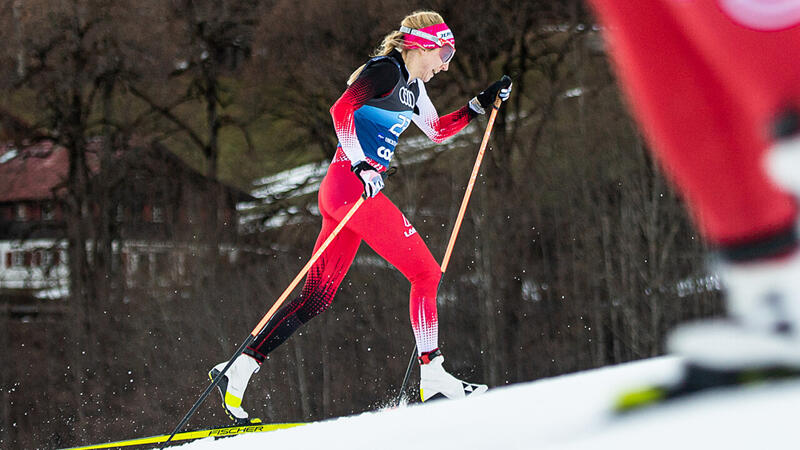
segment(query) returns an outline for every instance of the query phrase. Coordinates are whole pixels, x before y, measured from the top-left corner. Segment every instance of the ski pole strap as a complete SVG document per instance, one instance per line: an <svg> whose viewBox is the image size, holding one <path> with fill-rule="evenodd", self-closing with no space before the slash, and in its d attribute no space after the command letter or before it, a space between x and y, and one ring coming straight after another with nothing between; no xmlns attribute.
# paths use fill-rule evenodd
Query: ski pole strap
<svg viewBox="0 0 800 450"><path fill-rule="evenodd" d="M418 357L419 364L421 365L425 365L431 362L431 360L438 356L441 356L442 354L439 348L436 349L432 351L423 353L422 355Z"/></svg>

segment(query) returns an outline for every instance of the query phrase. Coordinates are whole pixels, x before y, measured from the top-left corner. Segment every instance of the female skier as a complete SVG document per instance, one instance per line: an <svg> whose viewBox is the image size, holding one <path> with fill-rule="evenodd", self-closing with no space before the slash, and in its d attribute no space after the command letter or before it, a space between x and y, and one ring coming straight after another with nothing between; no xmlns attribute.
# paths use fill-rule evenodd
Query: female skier
<svg viewBox="0 0 800 450"><path fill-rule="evenodd" d="M294 331L330 306L338 288L353 261L362 240L401 272L410 282L410 318L418 350L421 378L420 385L422 402L439 397L458 398L485 392L487 385L466 383L449 374L442 366L444 359L438 347L437 289L441 273L438 264L415 229L394 204L380 191L384 186L382 174L389 166L400 134L413 122L433 141L440 142L462 130L470 121L490 106L498 95L505 101L511 92L511 83L503 80L494 83L455 112L439 117L426 92L425 84L441 71L447 71L455 52L455 37L438 13L422 10L405 17L399 30L388 33L375 56L351 75L346 90L330 109L339 142L338 148L319 190L318 201L323 220L315 252L362 194L368 198L309 271L300 296L277 311L247 349L238 356L219 384L225 408L236 422L246 422L249 414L240 406L250 376L256 372L268 354L286 340ZM227 361L213 367L209 374L212 378L222 371Z"/></svg>

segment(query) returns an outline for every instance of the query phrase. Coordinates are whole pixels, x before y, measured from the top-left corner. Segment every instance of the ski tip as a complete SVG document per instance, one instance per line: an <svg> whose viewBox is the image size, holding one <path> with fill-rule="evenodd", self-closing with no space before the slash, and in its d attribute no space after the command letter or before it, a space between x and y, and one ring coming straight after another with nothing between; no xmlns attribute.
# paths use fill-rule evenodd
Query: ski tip
<svg viewBox="0 0 800 450"><path fill-rule="evenodd" d="M619 413L623 413L646 406L651 404L660 402L666 398L666 392L663 388L655 387L649 387L627 392L622 394L617 400L614 406L614 410Z"/></svg>

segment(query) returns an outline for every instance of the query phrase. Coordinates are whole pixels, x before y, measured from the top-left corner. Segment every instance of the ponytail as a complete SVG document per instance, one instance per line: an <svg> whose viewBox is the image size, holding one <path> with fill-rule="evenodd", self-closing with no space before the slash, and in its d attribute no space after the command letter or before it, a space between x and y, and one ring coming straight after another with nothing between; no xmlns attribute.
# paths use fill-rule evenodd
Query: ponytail
<svg viewBox="0 0 800 450"><path fill-rule="evenodd" d="M403 33L399 31L393 31L385 36L381 44L370 57L385 56L389 55L393 50L398 49L401 51L405 51ZM358 77L366 65L366 63L355 70L349 77L347 83L349 87Z"/></svg>
<svg viewBox="0 0 800 450"><path fill-rule="evenodd" d="M443 18L438 13L431 11L417 11L405 17L402 21L400 25L414 29L418 29L444 22ZM384 37L382 42L371 57L386 56L396 49L403 52L404 57L406 52L409 48L405 45L404 33L397 31L392 31ZM366 63L354 71L349 77L347 83L349 87L358 77L361 73L366 65Z"/></svg>

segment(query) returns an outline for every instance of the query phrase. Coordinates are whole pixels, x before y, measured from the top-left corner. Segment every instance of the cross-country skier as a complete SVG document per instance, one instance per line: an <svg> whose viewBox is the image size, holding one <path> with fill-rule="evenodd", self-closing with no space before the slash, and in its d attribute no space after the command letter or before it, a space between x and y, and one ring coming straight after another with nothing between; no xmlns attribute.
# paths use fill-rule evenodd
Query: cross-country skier
<svg viewBox="0 0 800 450"><path fill-rule="evenodd" d="M438 347L437 289L441 273L438 264L415 229L396 206L380 191L385 185L381 174L389 168L400 134L413 122L433 141L440 142L462 130L471 120L491 106L497 96L507 100L511 89L511 84L497 81L456 111L440 117L427 94L425 84L441 71L447 71L456 49L453 34L439 14L423 10L405 17L399 30L388 33L375 56L351 75L347 89L330 110L340 144L319 189L318 202L323 219L315 250L321 245L361 195L366 195L367 199L310 270L300 296L279 309L244 353L238 356L219 385L227 412L237 421L246 421L249 415L240 405L249 380L270 353L302 325L331 305L337 290L363 241L395 267L410 281L410 318L419 354L421 397L424 402L437 397L458 398L487 391L487 385L466 383L449 374L442 366L444 359ZM213 368L209 375L214 377L226 366L224 361Z"/></svg>
<svg viewBox="0 0 800 450"><path fill-rule="evenodd" d="M603 25L621 83L661 165L683 195L700 231L715 250L715 268L725 289L728 318L685 325L674 331L667 342L668 351L684 357L683 379L667 389L666 393L686 393L714 386L738 383L743 373L766 377L780 372L800 374L800 256L797 231L798 217L797 197L800 193L800 65L795 60L800 50L800 0L590 0Z"/></svg>

